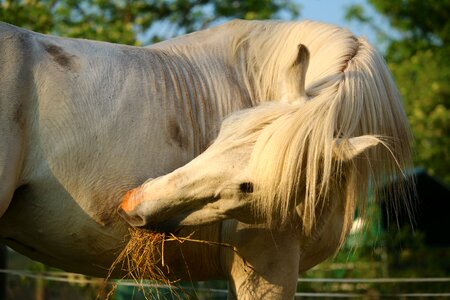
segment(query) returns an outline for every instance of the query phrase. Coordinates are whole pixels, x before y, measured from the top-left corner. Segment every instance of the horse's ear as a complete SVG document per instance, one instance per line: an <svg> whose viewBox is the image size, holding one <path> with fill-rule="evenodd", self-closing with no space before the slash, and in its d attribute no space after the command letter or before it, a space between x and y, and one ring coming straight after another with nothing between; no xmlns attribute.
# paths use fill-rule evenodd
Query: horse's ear
<svg viewBox="0 0 450 300"><path fill-rule="evenodd" d="M367 135L356 137L346 139L342 139L338 138L334 140L333 147L333 151L334 157L338 160L344 161L348 161L356 157L369 149L374 147L380 143L381 143L380 139L375 136Z"/></svg>
<svg viewBox="0 0 450 300"><path fill-rule="evenodd" d="M286 77L282 82L281 91L282 100L290 103L298 101L303 101L306 97L306 91L305 84L306 74L309 64L309 58L310 56L309 51L305 45L299 44L297 56L294 62L290 67L287 72Z"/></svg>
<svg viewBox="0 0 450 300"><path fill-rule="evenodd" d="M299 90L298 92L301 97L305 97L306 95L306 88L305 86L306 74L309 64L310 56L309 51L306 46L302 45L304 44L299 44L298 47L298 53L296 61L296 65L298 72L299 81L299 85L298 86Z"/></svg>

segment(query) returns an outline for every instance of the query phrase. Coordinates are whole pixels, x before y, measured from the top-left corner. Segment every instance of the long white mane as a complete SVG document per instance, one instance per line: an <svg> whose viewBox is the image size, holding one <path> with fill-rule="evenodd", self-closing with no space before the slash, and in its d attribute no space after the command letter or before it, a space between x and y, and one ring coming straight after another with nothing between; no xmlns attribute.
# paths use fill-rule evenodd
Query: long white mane
<svg viewBox="0 0 450 300"><path fill-rule="evenodd" d="M350 227L357 207L363 208L370 195L376 196L387 181L405 177L401 171L411 166L410 135L408 124L397 89L383 59L365 39L353 36L351 32L333 26L312 22L293 23L279 22L238 22L233 22L235 38L233 44L234 59L239 62L241 78L251 92L251 98L266 101L282 99L293 88L288 85L292 80L288 77L298 54L298 45L303 44L309 49L310 55L309 69L306 75L306 101L298 100L291 104L277 102L260 108L246 115L245 124L234 125L231 121L225 123L220 139L230 134L255 144L250 164L258 193L257 211L272 223L285 220L294 207L302 202L301 213L305 232L310 232L315 225L315 216L325 200L337 202L340 197L345 204L344 238ZM347 163L337 162L333 157L333 147L336 137L345 140L360 135L375 135L382 141L382 146L372 149L364 156ZM408 188L399 183L390 193L405 196Z"/></svg>

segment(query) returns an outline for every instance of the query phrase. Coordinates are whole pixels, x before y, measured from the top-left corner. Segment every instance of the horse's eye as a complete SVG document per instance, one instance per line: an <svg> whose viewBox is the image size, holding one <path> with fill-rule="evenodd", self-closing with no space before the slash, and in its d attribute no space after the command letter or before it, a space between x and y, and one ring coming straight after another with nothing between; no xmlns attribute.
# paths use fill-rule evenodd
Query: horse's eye
<svg viewBox="0 0 450 300"><path fill-rule="evenodd" d="M249 182L244 182L239 185L239 188L242 193L253 193L253 183Z"/></svg>

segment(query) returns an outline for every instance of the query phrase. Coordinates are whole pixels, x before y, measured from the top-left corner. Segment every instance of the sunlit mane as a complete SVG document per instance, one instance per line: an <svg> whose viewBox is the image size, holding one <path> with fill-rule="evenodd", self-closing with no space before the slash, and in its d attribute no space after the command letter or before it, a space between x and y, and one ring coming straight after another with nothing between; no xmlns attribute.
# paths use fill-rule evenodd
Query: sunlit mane
<svg viewBox="0 0 450 300"><path fill-rule="evenodd" d="M300 99L293 104L277 103L254 109L259 113L249 113L243 118L235 117L224 125L225 129L219 139L229 134L255 144L250 165L259 200L256 205L256 210L273 224L281 220L288 220L287 216L298 203L302 202L303 227L307 234L314 227L316 210L322 201L333 201L339 193L345 203L345 218L342 239L350 228L356 207L364 208L370 194L376 196L387 181L404 177L401 170L411 166L410 142L411 138L406 117L402 108L398 92L383 59L365 39L355 37L348 31L340 28L312 22L286 23L235 22L234 58L240 62L242 80L251 92L253 98L266 101L283 99L283 93L293 88L285 85L298 52L298 45L303 43L310 51L310 61L306 79L307 100ZM384 146L378 146L344 166L333 159L333 145L335 138L346 139L362 135L375 135L381 137ZM390 193L406 196L406 189L400 183Z"/></svg>

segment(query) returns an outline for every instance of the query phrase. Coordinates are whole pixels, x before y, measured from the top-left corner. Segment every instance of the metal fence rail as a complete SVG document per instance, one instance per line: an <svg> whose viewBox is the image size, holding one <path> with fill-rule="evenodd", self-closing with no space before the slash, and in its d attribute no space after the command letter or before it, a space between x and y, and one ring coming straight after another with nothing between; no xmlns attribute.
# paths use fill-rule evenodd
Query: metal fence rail
<svg viewBox="0 0 450 300"><path fill-rule="evenodd" d="M343 278L339 279L335 278L299 278L297 282L310 282L333 283L408 283L431 282L450 282L450 277L438 277L434 278Z"/></svg>
<svg viewBox="0 0 450 300"><path fill-rule="evenodd" d="M95 278L91 278L75 273L51 271L45 272L20 270L0 269L0 273L10 275L29 278L58 282L77 284L89 284L98 285L104 283L105 279ZM299 278L297 282L332 283L418 283L422 282L431 283L435 283L450 282L450 277L437 277L435 278L344 278L340 279L332 278ZM352 293L330 292L325 293L315 292L299 292L294 295L298 297L324 298L322 297L335 298L353 298L367 296L361 293ZM179 289L176 286L151 283L146 281L136 282L129 280L110 280L109 283L123 286L174 289ZM396 293L392 294L388 293L378 295L382 297L416 297L420 298L445 297L450 297L450 292L438 292L434 293ZM204 292L227 295L228 291L224 289L220 289L196 287L181 287L185 290L195 290L195 292Z"/></svg>
<svg viewBox="0 0 450 300"><path fill-rule="evenodd" d="M314 297L321 298L325 297L332 298L360 298L368 295L357 293L296 293L294 297ZM392 293L394 294L388 293L384 293L382 294L376 295L383 298L386 297L394 297L392 298L407 297L428 298L437 297L441 298L446 297L450 297L450 293Z"/></svg>

